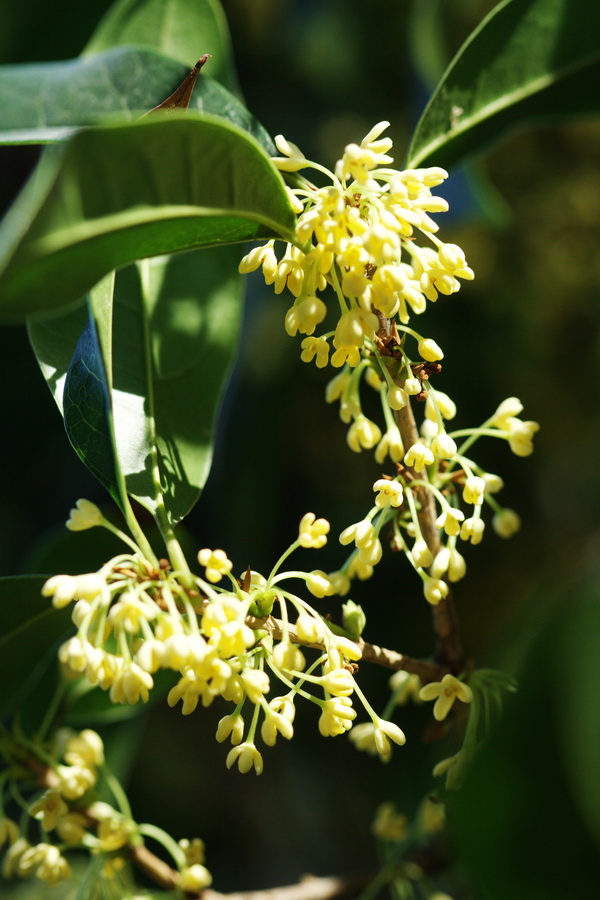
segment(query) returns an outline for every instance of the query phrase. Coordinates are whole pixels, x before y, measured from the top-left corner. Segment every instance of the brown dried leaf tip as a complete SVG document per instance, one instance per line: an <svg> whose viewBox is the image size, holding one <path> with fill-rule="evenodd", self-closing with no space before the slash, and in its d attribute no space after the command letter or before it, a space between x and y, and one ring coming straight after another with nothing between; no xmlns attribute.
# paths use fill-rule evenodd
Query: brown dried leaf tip
<svg viewBox="0 0 600 900"><path fill-rule="evenodd" d="M160 104L144 115L149 115L158 111L171 112L183 110L184 112L188 108L200 71L211 55L205 53L197 62L193 68L176 90Z"/></svg>

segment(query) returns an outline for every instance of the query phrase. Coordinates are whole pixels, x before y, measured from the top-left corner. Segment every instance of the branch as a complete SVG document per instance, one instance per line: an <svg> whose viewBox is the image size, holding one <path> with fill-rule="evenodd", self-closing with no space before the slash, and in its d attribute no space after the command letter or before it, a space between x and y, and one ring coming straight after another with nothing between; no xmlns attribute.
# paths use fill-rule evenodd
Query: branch
<svg viewBox="0 0 600 900"><path fill-rule="evenodd" d="M423 682L439 681L444 674L450 671L450 666L437 662L412 658L402 653L371 644L360 639L356 642L362 651L361 661L368 662L396 671L402 670L419 675ZM275 640L281 640L286 634L293 643L319 650L324 651L325 647L320 643L313 643L302 640L291 626L285 627L282 621L271 616L260 618L248 616L245 624L254 629L265 629Z"/></svg>
<svg viewBox="0 0 600 900"><path fill-rule="evenodd" d="M246 891L227 894L223 894L209 889L202 892L202 900L345 900L358 896L364 888L372 879L372 875L329 877L317 877L310 875L306 875L296 884L289 885L262 890Z"/></svg>
<svg viewBox="0 0 600 900"><path fill-rule="evenodd" d="M464 657L457 614L451 593L432 608L434 630L436 635L435 659L439 664L448 666L452 671L461 671L464 665ZM437 517L435 499L431 491L422 487L417 489L417 496L420 503L419 522L424 539L434 556L439 552L440 546L439 532L435 522ZM395 417L401 436L404 447L409 448L420 439L410 401L404 408L395 412Z"/></svg>

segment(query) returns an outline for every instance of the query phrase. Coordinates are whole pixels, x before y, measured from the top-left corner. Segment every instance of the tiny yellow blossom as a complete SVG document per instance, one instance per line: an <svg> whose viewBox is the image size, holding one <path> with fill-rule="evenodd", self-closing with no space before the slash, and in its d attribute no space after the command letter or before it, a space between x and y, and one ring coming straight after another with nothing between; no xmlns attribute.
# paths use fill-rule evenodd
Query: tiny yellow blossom
<svg viewBox="0 0 600 900"><path fill-rule="evenodd" d="M380 508L384 508L390 506L397 508L401 506L403 501L403 486L398 482L385 479L378 479L373 485L373 491L377 493L375 500L375 504Z"/></svg>
<svg viewBox="0 0 600 900"><path fill-rule="evenodd" d="M67 528L72 531L78 531L85 530L100 525L104 522L104 518L98 507L93 503L85 499L79 499L76 503L75 508L71 509L66 525Z"/></svg>
<svg viewBox="0 0 600 900"><path fill-rule="evenodd" d="M179 889L184 892L197 893L210 886L212 882L212 876L206 867L198 862L185 868L181 871L178 883Z"/></svg>
<svg viewBox="0 0 600 900"><path fill-rule="evenodd" d="M398 842L403 840L407 837L408 831L408 820L406 815L398 813L395 804L391 803L384 803L379 806L376 811L375 818L372 824L371 829L375 837L381 840Z"/></svg>
<svg viewBox="0 0 600 900"><path fill-rule="evenodd" d="M405 466L414 468L415 472L420 473L427 466L431 465L434 461L434 455L430 448L426 446L421 442L416 442L409 448L404 457Z"/></svg>
<svg viewBox="0 0 600 900"><path fill-rule="evenodd" d="M500 536L504 538L509 538L520 530L521 521L519 516L513 509L505 508L498 511L494 516L492 520L492 526L495 532Z"/></svg>
<svg viewBox="0 0 600 900"><path fill-rule="evenodd" d="M228 558L225 551L218 549L213 551L207 548L199 550L198 557L199 564L204 566L207 580L213 583L217 583L221 578L229 573L232 569L232 563Z"/></svg>
<svg viewBox="0 0 600 900"><path fill-rule="evenodd" d="M361 452L362 449L371 449L379 443L382 437L381 432L378 426L361 413L356 418L348 431L347 438L347 442L351 450L355 452Z"/></svg>
<svg viewBox="0 0 600 900"><path fill-rule="evenodd" d="M436 578L428 577L424 580L423 589L425 599L432 605L436 605L448 595L449 589L445 581Z"/></svg>
<svg viewBox="0 0 600 900"><path fill-rule="evenodd" d="M420 698L425 701L436 700L433 711L434 718L438 721L442 721L447 715L456 700L457 699L465 703L470 703L472 699L472 692L469 686L452 675L448 673L443 677L441 682L433 682L426 685L420 690Z"/></svg>
<svg viewBox="0 0 600 900"><path fill-rule="evenodd" d="M239 771L244 774L248 772L253 768L257 775L261 774L263 770L263 761L262 756L254 744L249 742L246 742L232 748L227 757L226 764L228 769L237 763Z"/></svg>
<svg viewBox="0 0 600 900"><path fill-rule="evenodd" d="M327 540L327 535L330 529L330 524L326 519L322 518L317 519L313 513L306 513L301 520L299 530L298 542L302 547L307 548L318 549L326 545Z"/></svg>
<svg viewBox="0 0 600 900"><path fill-rule="evenodd" d="M42 827L45 831L52 831L56 826L57 820L68 812L68 807L56 789L49 789L40 797L30 805L28 811L31 816L41 821Z"/></svg>
<svg viewBox="0 0 600 900"><path fill-rule="evenodd" d="M185 855L188 866L205 863L205 843L199 838L190 839L179 839L178 843Z"/></svg>

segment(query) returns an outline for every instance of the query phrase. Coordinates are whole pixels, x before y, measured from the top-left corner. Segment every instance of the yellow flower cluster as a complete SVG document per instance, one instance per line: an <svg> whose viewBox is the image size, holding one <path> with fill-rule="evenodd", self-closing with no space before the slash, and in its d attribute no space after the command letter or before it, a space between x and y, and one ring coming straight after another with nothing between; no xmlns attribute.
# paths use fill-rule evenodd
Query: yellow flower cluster
<svg viewBox="0 0 600 900"><path fill-rule="evenodd" d="M499 536L509 538L520 529L520 518L514 510L500 506L495 496L504 487L501 477L483 470L468 454L469 448L482 436L505 439L516 456L528 456L533 450L532 439L539 427L537 423L519 419L523 404L515 397L503 401L493 415L478 428L448 430L447 424L456 414L456 406L449 396L426 382L425 389L424 417L418 440L405 449L381 387L383 412L388 424L387 435L382 439L380 429L359 413L354 420L354 428L360 423L363 446L376 447L375 458L381 463L387 451L396 465L396 475L378 478L373 484L374 504L363 519L343 530L339 539L343 546L354 543L355 549L340 570L349 578L369 578L383 554L379 536L384 526L392 525L395 549L402 550L421 578L425 599L434 606L448 594L448 582L456 582L466 574L466 561L456 546L459 541L476 545L482 540L486 528L482 514L485 504L493 510L492 527ZM343 388L338 376L330 385L329 400L333 394L340 400L340 415L344 419L347 408L360 409L360 401L351 377ZM434 555L424 538L421 528L420 512L427 501L434 504L440 546Z"/></svg>
<svg viewBox="0 0 600 900"><path fill-rule="evenodd" d="M349 144L332 172L306 159L295 145L278 136L275 143L282 155L273 161L282 171L295 173L310 167L324 174L330 183L321 188L297 173L290 197L298 214L295 245L286 244L281 259L277 258L273 241L252 250L240 261L240 271L245 274L261 267L266 281L278 294L288 289L295 299L285 318L286 331L292 336L299 333L307 335L302 344L302 359L320 366L357 366L364 353L375 353L382 320L398 319L400 329L417 338L419 352L424 360L440 359L442 354L436 344L407 328L411 314L420 315L426 308L427 300L435 302L440 294L450 295L460 289L460 280L474 278L458 245L443 243L437 236L438 226L429 214L447 211L447 202L431 193L448 175L441 167L400 171L389 167L393 160L388 154L393 141L381 136L390 123L381 121L358 144ZM326 319L327 305L320 295L332 287L339 313L334 329L314 338L315 329ZM418 243L421 238L427 239L424 247Z"/></svg>
<svg viewBox="0 0 600 900"><path fill-rule="evenodd" d="M279 571L284 560L297 548L318 549L326 544L330 523L308 512L300 521L297 538L266 578L249 570L239 581L232 576L232 564L223 550L202 549L197 556L207 575L186 580L166 566L155 566L140 553L116 556L97 572L79 576L59 575L48 579L42 591L58 608L74 602L72 617L78 632L59 649L59 659L68 669L110 693L113 703L146 702L154 683L153 676L160 668L174 671L178 677L167 698L172 707L180 703L183 715L191 714L199 705L209 706L218 696L235 705L233 711L218 722L217 741L229 740L233 746L227 757L227 767L237 766L240 771L263 771L263 757L254 742L260 719L262 742L273 747L278 737L292 738L296 698L303 697L320 708L319 731L327 737L348 731L357 713L351 700L355 692L373 719L378 750L382 756L390 756L388 737L400 744L405 740L397 726L379 719L370 709L347 666L361 657L361 649L351 637L358 637L364 621L355 610L353 631L346 636L333 632L310 604L281 586L284 579L300 578L314 596L321 597L348 590L349 578L342 573ZM275 631L263 627L276 604L281 619ZM309 666L301 649L305 644L318 648L315 660ZM273 678L284 685L286 693L269 698ZM69 777L84 783L84 772L69 767ZM398 490L390 491L389 503L397 502ZM312 687L320 689L323 697L313 694ZM219 584L226 577L227 587Z"/></svg>
<svg viewBox="0 0 600 900"><path fill-rule="evenodd" d="M457 548L457 540L478 544L484 535L483 505L493 508L492 528L502 537L509 537L521 527L517 513L498 504L494 496L503 486L500 478L483 470L466 453L481 435L505 439L514 454L525 457L532 452L537 423L518 418L523 406L517 398L508 398L481 427L451 431L446 425L456 414L456 406L447 394L434 388L430 379L439 373L443 352L434 339L419 334L408 325L411 316L423 313L428 302L460 290L461 280L474 278L460 246L440 241L432 214L447 210L447 202L431 193L448 175L440 168L399 171L391 167L391 139L381 136L390 123L380 122L357 144L348 145L332 172L306 159L297 147L280 136L275 141L281 155L273 161L281 171L295 174L290 196L298 215L295 244L287 244L278 259L274 240L252 250L240 262L241 273L261 268L266 281L278 294L288 289L296 299L284 318L288 334L304 333L301 359L342 369L327 385L326 401L339 403L339 416L348 426L347 441L351 451L373 450L378 464L388 459L395 465L395 476L386 475L374 482L375 504L362 521L342 531L341 544L355 543L355 549L342 568L335 592L347 593L351 578L367 579L383 553L379 535L384 524L392 524L396 549L402 550L421 577L425 599L434 606L448 594L448 584L465 576L466 562ZM424 415L419 438L405 447L399 429L400 416L413 397L424 403ZM441 548L428 546L421 531L419 514L425 503L434 503ZM379 393L385 429L363 413L360 389L363 382ZM298 173L312 167L329 181L321 188ZM326 318L331 297L336 311L332 330L314 334ZM417 362L408 353L409 338L416 341Z"/></svg>
<svg viewBox="0 0 600 900"><path fill-rule="evenodd" d="M138 825L131 817L126 803L126 812L98 799L94 789L98 778L98 768L104 764L104 748L102 740L94 730L86 729L78 733L59 730L53 740L43 744L37 739L28 740L21 733L14 741L14 750L20 760L23 750L23 739L28 741L28 765L9 766L5 771L0 792L0 810L3 802L2 792L23 798L24 793L31 790L31 777L27 766L35 767L36 776L45 771L44 782L53 786L39 791L30 798L26 811L39 827L41 840L31 844L33 823L24 816L19 824L8 818L0 818L0 848L7 844L2 866L2 874L6 878L33 876L51 886L71 878L71 867L64 853L68 851L88 851L94 860L100 855L105 855L101 873L104 880L116 879L126 863L126 852L119 856L118 851L133 845L139 845L144 833L150 833L169 850L178 869L179 884L182 890L197 891L211 884L211 875L204 865L204 844L199 839L180 841L178 845L156 826ZM2 756L10 761L12 752L10 736L7 731L2 743ZM115 789L115 778L109 774L105 783L113 792L118 802L122 803L122 789ZM97 864L90 862L90 866L97 872Z"/></svg>

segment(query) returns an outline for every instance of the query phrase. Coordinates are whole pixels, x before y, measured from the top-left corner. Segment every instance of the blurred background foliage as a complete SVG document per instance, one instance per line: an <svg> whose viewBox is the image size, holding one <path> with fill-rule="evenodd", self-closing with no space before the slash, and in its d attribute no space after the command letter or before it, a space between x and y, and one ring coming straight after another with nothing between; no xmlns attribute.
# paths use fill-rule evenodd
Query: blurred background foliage
<svg viewBox="0 0 600 900"><path fill-rule="evenodd" d="M503 759L482 766L483 789L466 793L469 817L499 822L486 805L485 792L506 760L503 783L517 778L538 810L529 827L555 813L558 839L576 834L562 854L579 854L591 839L576 789L561 776L559 789L532 777L546 740L553 746L548 776L565 764L548 660L547 623L565 607L577 618L579 594L597 595L594 571L599 552L597 452L600 423L593 384L597 383L600 276L600 119L513 134L478 161L451 173L447 192L452 211L439 219L443 238L463 246L477 279L427 312L427 330L447 352L438 385L458 402L457 428L483 421L503 398L513 393L525 403L524 416L542 423L533 458L513 458L502 441L482 443L476 458L507 481L502 500L522 514L523 531L509 543L489 532L478 548L467 547L468 577L455 589L467 653L483 665L516 665L535 634L538 665L531 666L525 716L528 753L515 753L521 738L512 730ZM412 708L396 717L410 738L387 768L352 749L344 738L326 742L316 734L316 715L301 711L293 743L267 752L261 779L225 772L225 750L211 737L223 707L196 712L189 720L159 704L141 724L109 725L103 733L119 743L122 769L132 766L132 800L137 819L155 821L178 836L199 834L208 840L208 862L222 891L290 882L306 871L322 874L375 865L368 827L377 803L392 798L409 814L419 800L433 762L448 754L447 744L423 748L418 738L428 724L427 710ZM225 0L244 100L271 134L283 133L311 156L331 166L347 141L359 139L376 121L390 119L397 164L433 84L460 44L495 4L486 0L405 0ZM299 362L299 343L283 333L284 299L273 296L258 277L249 279L243 341L223 410L213 470L202 499L186 523L191 548L225 546L237 569L267 569L292 538L306 509L331 519L333 535L362 516L370 504L371 484L380 471L369 454L353 455L345 445L345 427L322 398L330 374ZM0 567L3 574L97 568L110 550L101 536L63 534L69 507L82 495L104 505L106 498L71 450L53 402L38 371L24 329L2 328L3 416ZM26 17L18 0L3 0L0 62L7 63L77 56L110 0L29 1ZM371 581L354 587L352 597L367 609L369 639L418 656L432 651L428 612L413 574L389 552ZM0 196L4 206L14 195L36 157L36 150L2 149ZM323 552L306 556L306 566L334 570L343 558L334 539ZM386 673L361 669L361 677L382 706L387 695ZM488 887L495 879L493 859L480 873ZM557 657L564 661L576 647L564 643ZM496 896L520 897L513 884ZM549 888L540 897L567 896Z"/></svg>

